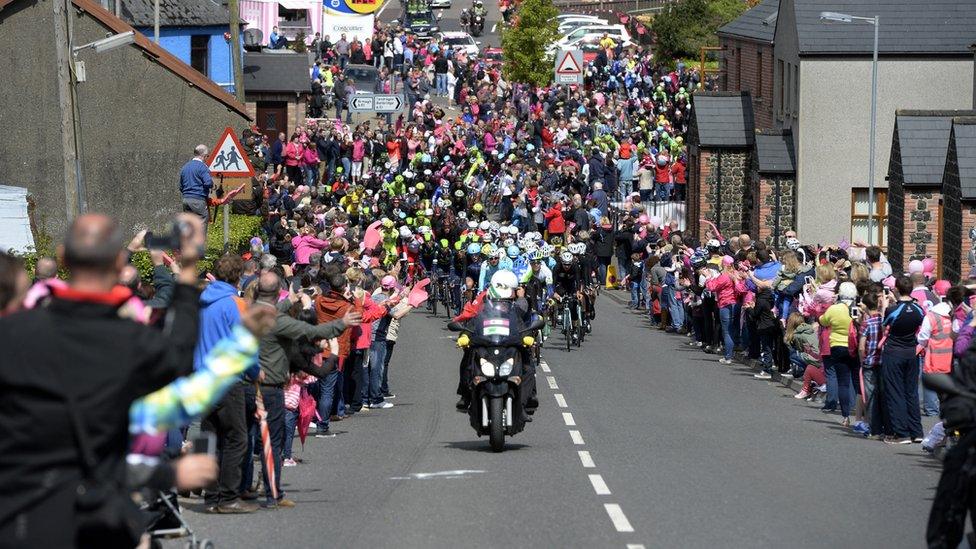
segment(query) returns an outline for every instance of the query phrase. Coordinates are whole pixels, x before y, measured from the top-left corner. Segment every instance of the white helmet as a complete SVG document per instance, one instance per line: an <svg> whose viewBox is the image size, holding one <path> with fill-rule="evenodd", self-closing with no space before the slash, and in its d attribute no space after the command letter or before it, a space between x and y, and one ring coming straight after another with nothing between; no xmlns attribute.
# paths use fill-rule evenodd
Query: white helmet
<svg viewBox="0 0 976 549"><path fill-rule="evenodd" d="M503 242L503 244L506 248L515 244L515 243L514 239L510 238L506 238Z"/></svg>
<svg viewBox="0 0 976 549"><path fill-rule="evenodd" d="M482 221L479 226L479 230L485 231L489 230L491 224L487 221Z"/></svg>
<svg viewBox="0 0 976 549"><path fill-rule="evenodd" d="M800 248L801 244L797 238L793 237L789 237L786 241L786 245L788 249L795 251Z"/></svg>
<svg viewBox="0 0 976 549"><path fill-rule="evenodd" d="M469 230L475 230L479 227L477 222L472 220L473 221L469 221L467 225Z"/></svg>
<svg viewBox="0 0 976 549"><path fill-rule="evenodd" d="M458 218L462 220L466 220L467 218L467 213L463 211L462 211L458 213ZM472 228L472 229L477 228L477 223L473 221L469 222L469 227ZM474 227L470 227L473 223Z"/></svg>
<svg viewBox="0 0 976 549"><path fill-rule="evenodd" d="M399 232L400 236L404 238L408 238L412 236L412 232L409 227L405 226L401 226L399 230Z"/></svg>
<svg viewBox="0 0 976 549"><path fill-rule="evenodd" d="M424 215L425 217L429 217L433 216L433 209L429 208L427 208L426 210L425 208Z"/></svg>
<svg viewBox="0 0 976 549"><path fill-rule="evenodd" d="M573 254L567 250L560 253L560 261L565 264L569 264L573 262Z"/></svg>
<svg viewBox="0 0 976 549"><path fill-rule="evenodd" d="M506 270L501 270L493 274L490 280L489 293L492 297L500 299L510 299L513 295L518 286L518 281L516 276L512 271Z"/></svg>

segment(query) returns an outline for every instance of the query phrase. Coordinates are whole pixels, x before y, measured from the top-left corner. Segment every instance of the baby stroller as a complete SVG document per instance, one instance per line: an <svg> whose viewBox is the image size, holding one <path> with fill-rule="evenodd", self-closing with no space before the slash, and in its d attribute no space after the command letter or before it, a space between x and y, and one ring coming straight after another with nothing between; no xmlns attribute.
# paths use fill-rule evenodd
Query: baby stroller
<svg viewBox="0 0 976 549"><path fill-rule="evenodd" d="M198 538L182 516L177 493L171 490L158 492L158 497L154 500L145 502L141 510L149 517L147 532L150 536L150 547L154 549L162 549L162 540L189 537L185 545L185 549L215 549L213 541Z"/></svg>

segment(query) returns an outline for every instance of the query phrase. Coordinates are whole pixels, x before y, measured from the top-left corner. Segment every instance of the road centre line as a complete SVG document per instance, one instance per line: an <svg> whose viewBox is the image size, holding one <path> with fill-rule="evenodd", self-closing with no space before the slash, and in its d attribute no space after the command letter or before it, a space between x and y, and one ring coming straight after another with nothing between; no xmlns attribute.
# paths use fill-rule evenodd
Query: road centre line
<svg viewBox="0 0 976 549"><path fill-rule="evenodd" d="M550 389L558 389L558 386L554 377L550 376L547 376L547 381Z"/></svg>
<svg viewBox="0 0 976 549"><path fill-rule="evenodd" d="M590 474L589 479L597 495L611 495L611 492L600 474Z"/></svg>
<svg viewBox="0 0 976 549"><path fill-rule="evenodd" d="M595 464L591 456L589 451L578 451L579 457L584 468L595 468Z"/></svg>
<svg viewBox="0 0 976 549"><path fill-rule="evenodd" d="M554 396L558 406L561 408L566 408L567 404L564 396L560 393L555 393Z"/></svg>
<svg viewBox="0 0 976 549"><path fill-rule="evenodd" d="M627 549L646 549L644 544L627 544Z"/></svg>
<svg viewBox="0 0 976 549"><path fill-rule="evenodd" d="M564 421L567 426L576 426L576 423L572 413L566 412L562 413L562 414Z"/></svg>
<svg viewBox="0 0 976 549"><path fill-rule="evenodd" d="M547 362L540 362L540 366L543 372L548 373L552 372Z"/></svg>
<svg viewBox="0 0 976 549"><path fill-rule="evenodd" d="M631 524L622 510L619 504L611 504L609 503L604 505L605 508L615 528L619 532L633 532L634 530Z"/></svg>
<svg viewBox="0 0 976 549"><path fill-rule="evenodd" d="M582 436L578 430L570 430L569 433L574 444L577 445L586 445L582 437Z"/></svg>

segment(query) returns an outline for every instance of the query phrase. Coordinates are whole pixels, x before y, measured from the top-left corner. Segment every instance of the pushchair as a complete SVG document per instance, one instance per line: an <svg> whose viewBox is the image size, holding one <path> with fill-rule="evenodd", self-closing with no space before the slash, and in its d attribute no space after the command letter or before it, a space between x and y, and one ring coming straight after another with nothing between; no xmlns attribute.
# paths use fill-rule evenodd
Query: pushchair
<svg viewBox="0 0 976 549"><path fill-rule="evenodd" d="M193 530L182 516L177 493L171 490L158 492L156 499L144 503L142 510L149 518L147 532L150 536L150 548L155 549L162 549L162 540L168 540L176 538L189 538L184 545L185 549L214 549L215 545L212 541L205 539L198 539Z"/></svg>

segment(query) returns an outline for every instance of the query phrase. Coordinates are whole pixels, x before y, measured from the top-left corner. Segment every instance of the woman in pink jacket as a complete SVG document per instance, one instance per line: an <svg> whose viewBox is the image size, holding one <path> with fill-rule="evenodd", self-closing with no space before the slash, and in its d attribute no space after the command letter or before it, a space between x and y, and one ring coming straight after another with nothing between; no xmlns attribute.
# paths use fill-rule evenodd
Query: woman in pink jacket
<svg viewBox="0 0 976 549"><path fill-rule="evenodd" d="M303 183L302 170L301 166L304 152L304 147L300 142L299 134L294 134L289 142L285 147L283 152L284 162L289 180L297 185Z"/></svg>
<svg viewBox="0 0 976 549"><path fill-rule="evenodd" d="M719 312L724 348L724 356L719 360L723 364L731 364L734 351L734 343L731 330L733 319L733 309L737 299L735 286L738 276L733 266L735 260L730 256L723 256L722 261L722 272L706 281L706 289L715 295Z"/></svg>
<svg viewBox="0 0 976 549"><path fill-rule="evenodd" d="M310 256L313 252L322 250L329 246L329 241L318 239L314 234L313 228L307 225L301 229L301 234L292 239L292 245L294 249L296 265L308 265Z"/></svg>

